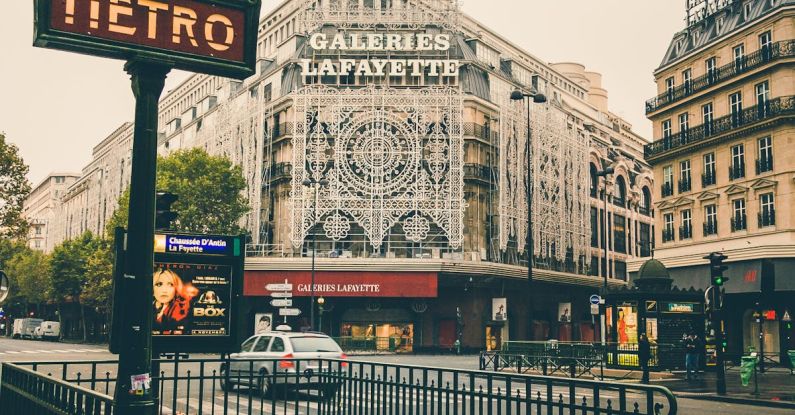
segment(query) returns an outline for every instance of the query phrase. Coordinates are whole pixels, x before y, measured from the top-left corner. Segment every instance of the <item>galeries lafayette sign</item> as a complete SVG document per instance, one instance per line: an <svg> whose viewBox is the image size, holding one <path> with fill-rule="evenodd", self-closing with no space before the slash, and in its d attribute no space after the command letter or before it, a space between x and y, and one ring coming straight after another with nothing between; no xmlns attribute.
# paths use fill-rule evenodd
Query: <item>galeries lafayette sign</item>
<svg viewBox="0 0 795 415"><path fill-rule="evenodd" d="M241 78L254 74L256 34L260 0L35 0L36 29L34 45L42 47L72 51L127 60L138 59L170 65L178 69Z"/></svg>
<svg viewBox="0 0 795 415"><path fill-rule="evenodd" d="M428 272L391 272L317 271L315 278L315 295L329 297L392 297L415 298L433 298L437 297L438 282L436 273ZM269 284L281 284L287 282L293 286L292 295L298 297L311 295L311 271L246 271L244 278L244 296L269 296L273 293L265 288Z"/></svg>

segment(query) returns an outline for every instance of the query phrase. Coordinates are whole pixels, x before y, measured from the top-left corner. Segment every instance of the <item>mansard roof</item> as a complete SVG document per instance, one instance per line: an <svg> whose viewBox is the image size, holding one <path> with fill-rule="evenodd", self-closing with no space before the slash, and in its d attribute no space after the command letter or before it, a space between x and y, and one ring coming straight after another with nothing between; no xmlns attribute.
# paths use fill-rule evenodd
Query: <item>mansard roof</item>
<svg viewBox="0 0 795 415"><path fill-rule="evenodd" d="M795 0L750 0L746 1L734 0L732 3L702 20L692 24L684 30L675 34L656 73L685 58L703 47L728 37L737 30L748 27L772 14L779 9L789 6L795 6ZM746 16L743 10L744 3L751 3L751 12Z"/></svg>

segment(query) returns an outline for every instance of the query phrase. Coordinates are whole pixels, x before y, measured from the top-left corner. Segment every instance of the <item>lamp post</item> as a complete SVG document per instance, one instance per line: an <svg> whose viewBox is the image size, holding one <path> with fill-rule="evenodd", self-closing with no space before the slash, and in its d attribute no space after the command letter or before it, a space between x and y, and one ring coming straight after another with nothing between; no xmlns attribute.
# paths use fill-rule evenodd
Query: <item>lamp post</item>
<svg viewBox="0 0 795 415"><path fill-rule="evenodd" d="M603 348L606 344L606 314L604 300L608 290L609 250L608 239L608 221L607 184L607 176L614 173L614 166L609 166L604 169L596 172L596 177L605 177L605 187L603 193L604 211L605 209L604 222L604 228L602 244L604 249L604 263L603 282L601 290L601 302L604 304L600 304L600 327L601 341Z"/></svg>
<svg viewBox="0 0 795 415"><path fill-rule="evenodd" d="M531 151L530 103L543 103L547 101L546 97L543 93L535 92L526 93L516 88L510 95L510 99L514 101L525 100L527 104L526 145L527 187L527 197L528 219L526 241L527 259L527 287L528 299L532 294L533 260L532 213L532 199L533 193L531 160L532 162ZM533 302L528 300L528 326L527 339L532 341L533 333Z"/></svg>
<svg viewBox="0 0 795 415"><path fill-rule="evenodd" d="M317 246L316 241L316 232L312 232L312 237L311 278L310 291L311 295L310 306L310 328L313 332L315 329L315 268L315 262ZM313 178L305 178L302 183L303 186L313 188L314 192L313 205L313 219L316 224L317 222L317 203L318 191L320 187L326 187L329 185L329 181L324 178L318 181Z"/></svg>

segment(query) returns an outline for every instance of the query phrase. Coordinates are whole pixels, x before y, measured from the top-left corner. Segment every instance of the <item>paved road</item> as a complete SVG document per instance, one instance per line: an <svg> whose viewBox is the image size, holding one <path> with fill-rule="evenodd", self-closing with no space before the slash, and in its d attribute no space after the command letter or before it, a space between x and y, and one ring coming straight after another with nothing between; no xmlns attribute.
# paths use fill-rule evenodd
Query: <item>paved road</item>
<svg viewBox="0 0 795 415"><path fill-rule="evenodd" d="M325 405L314 393L288 396L289 399L262 399L259 394L249 392L247 388L242 387L228 393L222 392L218 382L208 381L198 384L194 377L202 370L207 374L218 373L219 363L207 363L202 366L195 363L181 363L179 373L183 376L190 370L194 379L189 389L185 378L181 380L175 389L173 381L167 383L162 391L163 409L162 414L197 413L200 407L204 413L222 414L225 405L229 414L247 413L276 414L314 414ZM26 361L30 362L82 360L115 360L116 356L107 352L107 346L81 345L0 338L0 361ZM422 368L443 367L465 370L477 369L477 356L424 356L402 355L378 355L374 356L353 356L349 359L390 364L415 365ZM761 413L775 415L791 414L791 410L748 406L679 398L679 414L725 415ZM387 390L373 394L369 385L377 384L377 380L363 383L368 387L341 391L337 398L371 402L376 407L385 403L377 399L419 401L421 389L405 391ZM470 407L473 399L462 396L442 396L440 400L444 406ZM91 373L91 365L69 367L67 378L74 380L79 371L83 380ZM115 364L96 366L95 372L100 380L107 371L110 378L115 377ZM93 386L95 390L112 394L114 383L97 382ZM568 390L556 387L552 396L562 397L565 403L569 398ZM39 366L39 370L61 377L59 366L45 367ZM500 392L505 396L505 382L496 382L491 385L493 393ZM510 386L514 395L526 396L524 385L514 385ZM173 364L164 364L163 369L167 378L173 376ZM543 385L530 387L533 394L546 391ZM579 389L574 395L579 398L589 393ZM451 382L451 376L445 375L441 382ZM602 398L615 397L614 393L606 392ZM191 358L214 358L210 356L195 355ZM483 386L487 390L485 383L478 381L478 387ZM482 402L475 400L478 406ZM364 413L370 412L365 408Z"/></svg>

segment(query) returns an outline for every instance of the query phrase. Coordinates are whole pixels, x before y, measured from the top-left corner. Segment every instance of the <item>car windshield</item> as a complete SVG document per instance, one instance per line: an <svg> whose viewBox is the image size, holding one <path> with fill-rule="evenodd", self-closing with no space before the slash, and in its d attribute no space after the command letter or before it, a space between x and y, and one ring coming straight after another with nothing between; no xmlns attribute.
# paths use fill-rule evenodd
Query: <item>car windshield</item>
<svg viewBox="0 0 795 415"><path fill-rule="evenodd" d="M327 337L291 337L290 340L294 352L341 352L340 348L335 341Z"/></svg>

